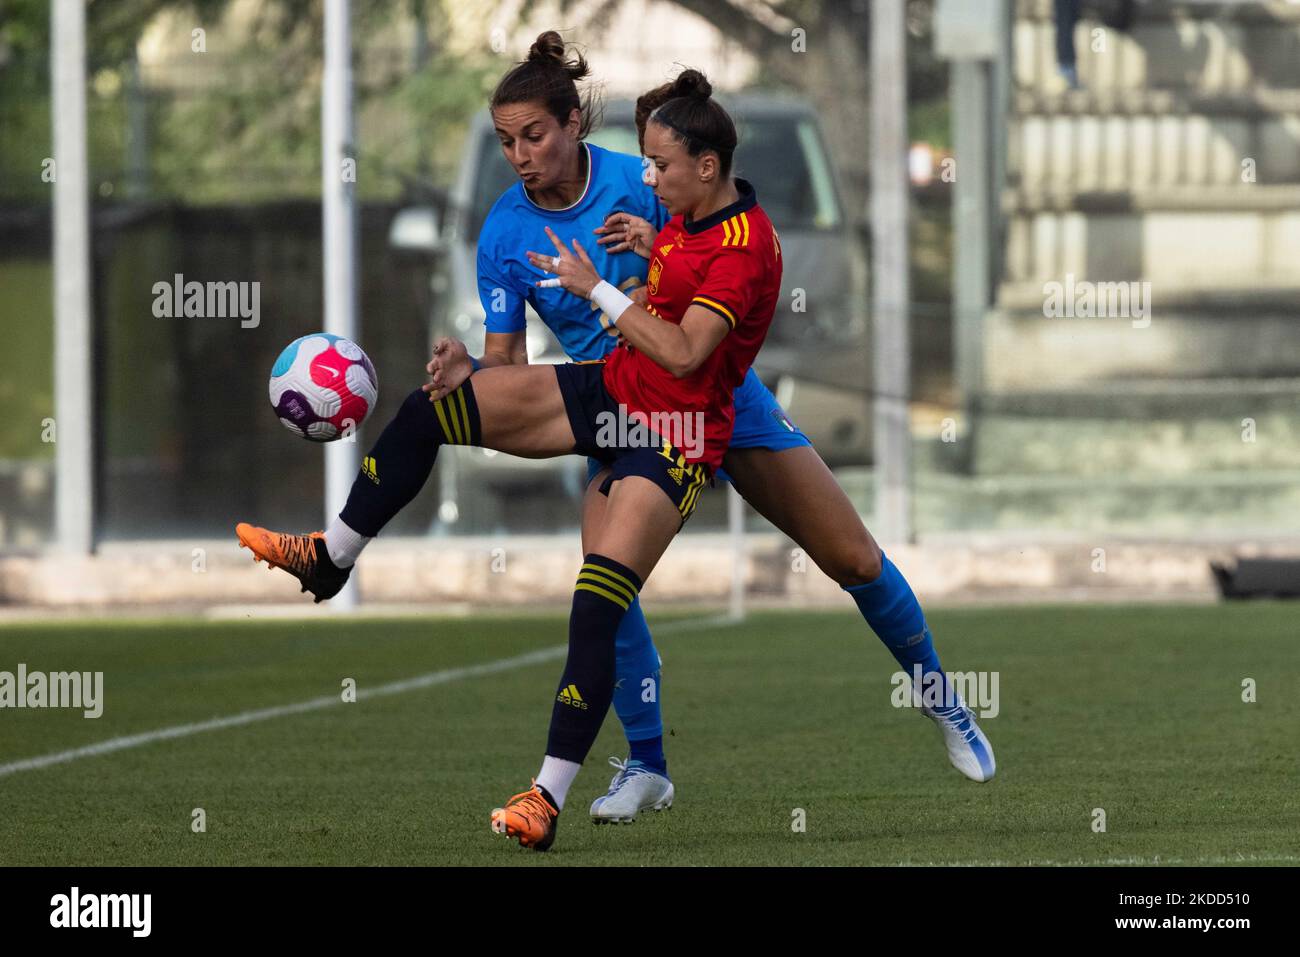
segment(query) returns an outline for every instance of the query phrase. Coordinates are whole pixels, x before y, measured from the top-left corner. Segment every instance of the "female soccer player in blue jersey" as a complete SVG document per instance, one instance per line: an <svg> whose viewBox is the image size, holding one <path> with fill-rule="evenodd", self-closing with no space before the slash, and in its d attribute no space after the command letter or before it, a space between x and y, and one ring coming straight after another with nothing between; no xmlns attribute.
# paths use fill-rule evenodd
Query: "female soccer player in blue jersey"
<svg viewBox="0 0 1300 957"><path fill-rule="evenodd" d="M506 157L522 180L496 203L483 226L478 249L479 290L486 316L487 332L482 367L525 361L525 302L532 304L573 360L593 360L605 356L616 342L607 316L594 314L590 305L558 289L535 290L530 284L534 273L518 255L518 236L534 237L546 224L582 235L595 219L604 255L592 254L603 275L617 276L621 288L631 286L655 268L650 242L664 223L664 210L650 187L657 171L651 164L641 185L639 161L583 142L592 110L580 102L576 81L588 75L582 56L569 59L559 33L547 32L538 37L526 60L503 77L491 100L492 117ZM919 664L926 682L948 688L922 610L902 574L882 552L807 437L794 426L752 369L735 395L735 427L723 467L736 488L756 510L787 535L854 599L865 619L909 676ZM629 742L630 758L591 809L593 820L630 821L642 810L667 806L675 796L663 753L659 659L639 604L633 606L618 633L619 690L613 703ZM966 776L981 782L994 776L993 751L968 709L954 701L949 708L921 709L939 725L952 763ZM682 92L675 81L644 94L637 102L638 133L643 137L647 114ZM606 499L597 493L604 476L593 475L585 502L583 528L599 521Z"/></svg>

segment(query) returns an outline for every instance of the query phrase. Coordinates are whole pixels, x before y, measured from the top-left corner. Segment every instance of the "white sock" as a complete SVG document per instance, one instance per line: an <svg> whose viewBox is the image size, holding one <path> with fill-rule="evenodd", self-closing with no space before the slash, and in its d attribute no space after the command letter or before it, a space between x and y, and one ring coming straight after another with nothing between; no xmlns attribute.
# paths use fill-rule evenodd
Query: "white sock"
<svg viewBox="0 0 1300 957"><path fill-rule="evenodd" d="M536 778L536 784L544 788L554 798L558 810L562 810L569 789L581 768L581 764L547 755L545 755L541 769Z"/></svg>
<svg viewBox="0 0 1300 957"><path fill-rule="evenodd" d="M338 516L334 518L325 533L325 541L328 555L333 563L340 568L348 567L354 564L362 551L372 538L360 535L343 522Z"/></svg>

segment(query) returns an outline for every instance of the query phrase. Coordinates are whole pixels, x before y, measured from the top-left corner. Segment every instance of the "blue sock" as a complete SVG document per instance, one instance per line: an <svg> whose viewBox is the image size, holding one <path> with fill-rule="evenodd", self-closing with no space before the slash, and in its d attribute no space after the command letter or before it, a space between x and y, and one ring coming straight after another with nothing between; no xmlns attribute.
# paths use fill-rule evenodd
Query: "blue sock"
<svg viewBox="0 0 1300 957"><path fill-rule="evenodd" d="M660 660L638 598L631 605L623 617L615 637L616 669L617 678L613 702L614 709L622 725L630 746L631 760L639 761L660 773L666 772L666 761L662 744L663 727L660 704L661 684Z"/></svg>
<svg viewBox="0 0 1300 957"><path fill-rule="evenodd" d="M948 701L948 682L942 671L922 609L906 580L898 569L882 552L882 571L873 582L844 588L854 599L868 624L893 655L898 663L914 683L915 666L920 665L924 684L942 690L944 702Z"/></svg>
<svg viewBox="0 0 1300 957"><path fill-rule="evenodd" d="M638 762L662 773L666 772L666 759L664 753L662 735L647 739L630 741L630 762Z"/></svg>

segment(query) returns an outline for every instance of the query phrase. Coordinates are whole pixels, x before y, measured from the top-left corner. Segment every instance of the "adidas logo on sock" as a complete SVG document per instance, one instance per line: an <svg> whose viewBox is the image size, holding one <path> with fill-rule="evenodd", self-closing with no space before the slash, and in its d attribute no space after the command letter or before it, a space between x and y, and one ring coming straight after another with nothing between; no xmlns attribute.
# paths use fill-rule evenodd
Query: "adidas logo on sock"
<svg viewBox="0 0 1300 957"><path fill-rule="evenodd" d="M571 684L561 690L557 696L557 701L564 703L583 710L588 710L588 705L582 698L575 684Z"/></svg>

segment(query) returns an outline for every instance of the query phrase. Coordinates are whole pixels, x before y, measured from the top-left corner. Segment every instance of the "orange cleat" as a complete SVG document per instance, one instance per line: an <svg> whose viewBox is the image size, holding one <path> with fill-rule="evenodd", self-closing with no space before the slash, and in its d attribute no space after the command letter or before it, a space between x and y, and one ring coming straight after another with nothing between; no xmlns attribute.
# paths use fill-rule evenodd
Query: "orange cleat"
<svg viewBox="0 0 1300 957"><path fill-rule="evenodd" d="M349 578L351 567L340 569L330 560L325 544L324 534L318 531L306 536L275 532L245 523L239 523L235 528L241 546L252 550L255 562L265 561L270 568L279 568L288 572L300 581L303 592L312 592L316 603L332 598L340 591Z"/></svg>
<svg viewBox="0 0 1300 957"><path fill-rule="evenodd" d="M494 809L491 815L491 826L494 831L518 838L520 845L539 851L546 851L554 842L559 811L535 784L532 788L511 798L505 807Z"/></svg>

